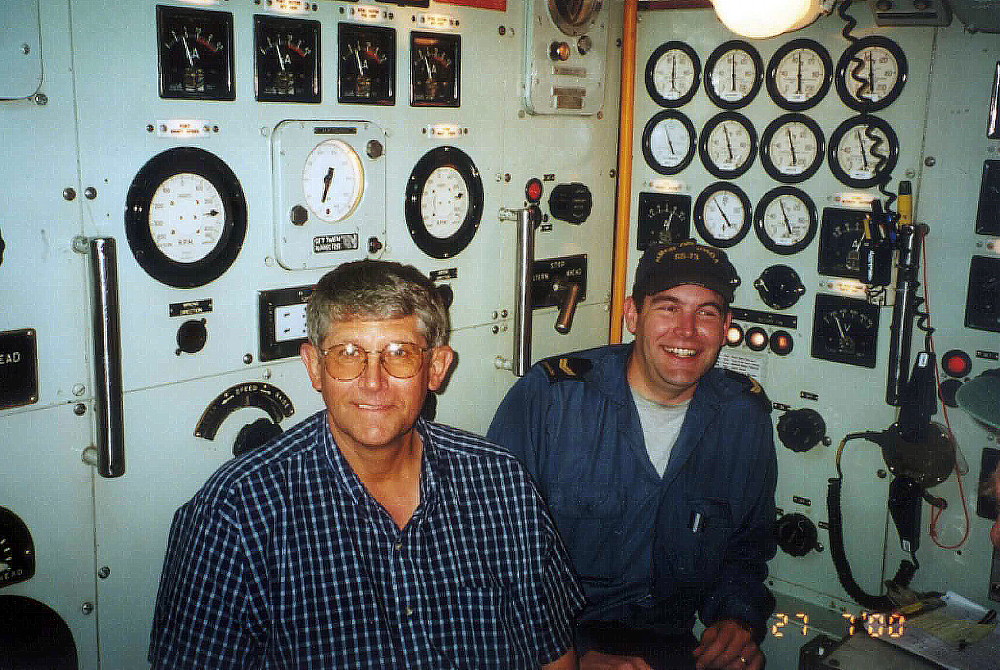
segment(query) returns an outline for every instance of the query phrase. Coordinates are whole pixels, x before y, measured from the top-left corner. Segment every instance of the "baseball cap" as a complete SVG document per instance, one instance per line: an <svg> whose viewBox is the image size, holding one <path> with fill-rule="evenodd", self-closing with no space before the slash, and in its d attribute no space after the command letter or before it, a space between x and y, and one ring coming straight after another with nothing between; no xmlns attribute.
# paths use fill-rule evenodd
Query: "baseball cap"
<svg viewBox="0 0 1000 670"><path fill-rule="evenodd" d="M638 302L647 296L684 284L694 284L716 291L729 303L733 302L735 288L740 285L741 281L735 269L724 251L696 243L693 239L666 244L656 244L648 247L639 261L633 286L632 297Z"/></svg>

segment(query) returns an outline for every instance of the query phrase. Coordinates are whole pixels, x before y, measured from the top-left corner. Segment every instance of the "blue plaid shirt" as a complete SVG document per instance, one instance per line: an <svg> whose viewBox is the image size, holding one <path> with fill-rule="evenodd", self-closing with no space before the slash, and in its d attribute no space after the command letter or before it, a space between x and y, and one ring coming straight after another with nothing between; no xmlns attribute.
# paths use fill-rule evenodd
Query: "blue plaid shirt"
<svg viewBox="0 0 1000 670"><path fill-rule="evenodd" d="M582 595L552 521L524 471L508 452L466 432L421 420L416 424L424 445L419 504L409 523L400 531L384 508L367 492L334 443L322 410L263 448L225 464L174 517L158 595L148 658L158 668L249 668L342 669L369 668L430 669L535 668L561 657L571 645L573 619L582 606Z"/></svg>

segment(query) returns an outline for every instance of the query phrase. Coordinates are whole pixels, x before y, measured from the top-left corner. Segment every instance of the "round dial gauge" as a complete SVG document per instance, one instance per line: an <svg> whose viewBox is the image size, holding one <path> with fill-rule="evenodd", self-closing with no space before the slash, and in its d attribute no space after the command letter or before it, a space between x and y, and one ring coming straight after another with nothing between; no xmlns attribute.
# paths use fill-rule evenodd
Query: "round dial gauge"
<svg viewBox="0 0 1000 670"><path fill-rule="evenodd" d="M721 179L730 179L740 176L750 168L755 157L757 146L756 133L750 121L741 114L734 112L722 112L708 121L703 128L699 140L699 154L704 165L711 174Z"/></svg>
<svg viewBox="0 0 1000 670"><path fill-rule="evenodd" d="M327 222L341 221L351 215L361 201L364 189L364 170L360 158L351 146L339 139L328 139L315 146L304 161L302 176L302 187L307 206L320 219Z"/></svg>
<svg viewBox="0 0 1000 670"><path fill-rule="evenodd" d="M848 107L863 112L873 112L885 108L898 98L907 79L908 69L906 58L898 44L890 39L880 36L871 36L856 40L842 55L837 65L836 85L839 96Z"/></svg>
<svg viewBox="0 0 1000 670"><path fill-rule="evenodd" d="M765 170L773 179L785 183L798 183L811 177L823 163L825 146L823 134L819 126L813 119L798 113L791 113L779 117L770 123L764 131L761 138L761 162Z"/></svg>
<svg viewBox="0 0 1000 670"><path fill-rule="evenodd" d="M831 170L838 180L849 186L857 188L866 188L878 185L888 181L898 159L899 147L897 136L889 124L878 117L863 114L844 121L831 135L828 153Z"/></svg>
<svg viewBox="0 0 1000 670"><path fill-rule="evenodd" d="M415 243L425 253L435 258L450 258L464 249L472 240L480 224L484 198L481 178L478 170L468 156L458 148L446 146L431 150L417 162L407 182L404 212L409 231Z"/></svg>
<svg viewBox="0 0 1000 670"><path fill-rule="evenodd" d="M706 94L718 106L725 109L735 109L746 105L753 100L759 90L763 77L763 65L759 54L753 46L743 40L731 40L717 47L706 60L704 76Z"/></svg>
<svg viewBox="0 0 1000 670"><path fill-rule="evenodd" d="M727 248L735 245L745 237L751 227L751 203L744 191L735 185L728 182L721 181L708 186L697 198L694 209L694 223L699 235L707 242L715 247Z"/></svg>
<svg viewBox="0 0 1000 670"><path fill-rule="evenodd" d="M469 189L460 172L454 167L446 165L434 169L427 177L420 198L420 212L428 233L435 239L446 239L456 235L468 214L470 200Z"/></svg>
<svg viewBox="0 0 1000 670"><path fill-rule="evenodd" d="M147 162L133 180L126 198L125 228L130 247L139 265L154 278L168 285L182 288L200 286L217 278L235 261L244 240L246 229L246 205L243 192L235 176L225 163L211 153L192 147L180 147L165 151Z"/></svg>
<svg viewBox="0 0 1000 670"><path fill-rule="evenodd" d="M815 235L818 227L816 209L810 197L796 187L782 186L767 192L758 203L754 216L754 225L756 234L764 246L772 252L785 255L796 253L807 247Z"/></svg>
<svg viewBox="0 0 1000 670"><path fill-rule="evenodd" d="M690 163L694 155L696 134L692 122L682 113L670 110L664 110L656 114L649 120L644 128L642 142L643 153L649 166L660 174L671 175L680 172Z"/></svg>
<svg viewBox="0 0 1000 670"><path fill-rule="evenodd" d="M588 28L602 7L602 0L549 0L548 5L551 18L558 28L565 34L569 36L579 36L585 34Z"/></svg>
<svg viewBox="0 0 1000 670"><path fill-rule="evenodd" d="M284 101L317 103L321 101L320 78L320 23L316 21L264 15L254 15L255 58L254 62L256 97L257 101Z"/></svg>
<svg viewBox="0 0 1000 670"><path fill-rule="evenodd" d="M159 92L161 98L215 100L235 100L235 92L233 72L233 18L232 13L158 5L156 9L158 46Z"/></svg>
<svg viewBox="0 0 1000 670"><path fill-rule="evenodd" d="M658 104L665 107L678 107L690 101L696 92L700 79L700 61L694 49L685 43L677 41L670 41L661 45L654 50L646 64L645 73L645 84L650 97Z"/></svg>
<svg viewBox="0 0 1000 670"><path fill-rule="evenodd" d="M395 101L396 57L396 34L394 28L379 26L338 23L338 102L345 103L393 105Z"/></svg>
<svg viewBox="0 0 1000 670"><path fill-rule="evenodd" d="M767 91L776 105L791 111L801 111L811 108L823 99L829 89L832 77L832 61L826 49L817 42L809 39L797 39L789 42L778 49L772 57L767 68L766 81Z"/></svg>

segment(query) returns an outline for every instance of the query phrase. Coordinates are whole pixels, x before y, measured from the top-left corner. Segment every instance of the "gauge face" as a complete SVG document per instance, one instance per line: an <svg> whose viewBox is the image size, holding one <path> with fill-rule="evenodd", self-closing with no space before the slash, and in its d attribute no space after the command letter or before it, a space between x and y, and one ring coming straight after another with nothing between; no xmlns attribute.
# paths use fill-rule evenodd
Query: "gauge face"
<svg viewBox="0 0 1000 670"><path fill-rule="evenodd" d="M644 155L649 166L660 174L671 175L680 172L691 162L695 152L695 129L688 117L678 111L664 110L653 116L644 128L642 145Z"/></svg>
<svg viewBox="0 0 1000 670"><path fill-rule="evenodd" d="M690 238L690 226L691 196L686 194L668 193L640 192L637 217L637 250L644 250L653 244L679 242Z"/></svg>
<svg viewBox="0 0 1000 670"><path fill-rule="evenodd" d="M260 101L321 103L320 66L320 25L317 21L261 15L254 15L255 54L255 77L256 99Z"/></svg>
<svg viewBox="0 0 1000 670"><path fill-rule="evenodd" d="M651 55L645 67L645 84L650 97L658 104L665 107L678 107L690 101L696 92L700 79L700 60L692 47L680 41L670 41L660 45Z"/></svg>
<svg viewBox="0 0 1000 670"><path fill-rule="evenodd" d="M814 314L811 355L815 358L853 365L874 368L876 363L879 316L879 308L862 300L835 295L817 294Z"/></svg>
<svg viewBox="0 0 1000 670"><path fill-rule="evenodd" d="M481 177L472 160L462 151L454 147L445 146L432 149L417 162L407 182L404 212L409 231L414 241L423 252L435 258L450 258L464 249L472 240L480 224L484 198Z"/></svg>
<svg viewBox="0 0 1000 670"><path fill-rule="evenodd" d="M302 175L302 187L307 206L320 219L327 222L336 222L346 218L352 214L360 202L364 191L364 170L360 158L353 148L340 139L328 139L315 146L305 160Z"/></svg>
<svg viewBox="0 0 1000 670"><path fill-rule="evenodd" d="M699 142L699 154L704 165L711 174L721 179L732 179L745 173L753 163L757 148L757 136L751 122L741 114L734 112L722 112L708 121L702 129Z"/></svg>
<svg viewBox="0 0 1000 670"><path fill-rule="evenodd" d="M233 72L233 21L231 13L157 5L158 62L159 68L159 95L163 98L214 100L235 100L235 90Z"/></svg>
<svg viewBox="0 0 1000 670"><path fill-rule="evenodd" d="M763 64L757 50L747 42L740 40L732 40L721 45L715 49L706 61L704 74L706 95L718 106L725 109L737 109L750 103L758 93L763 77Z"/></svg>
<svg viewBox="0 0 1000 670"><path fill-rule="evenodd" d="M769 62L766 78L766 85L770 96L778 106L791 111L801 111L811 108L823 99L829 89L832 77L832 62L826 49L817 42L807 39L796 39L784 45L776 51Z"/></svg>
<svg viewBox="0 0 1000 670"><path fill-rule="evenodd" d="M868 188L888 181L898 159L899 147L897 136L889 124L880 118L870 115L858 115L843 122L831 135L829 150L829 162L832 173L843 183L856 188Z"/></svg>
<svg viewBox="0 0 1000 670"><path fill-rule="evenodd" d="M410 56L411 90L410 102L412 106L447 107L460 107L460 79L461 39L460 35L412 32L410 43Z"/></svg>
<svg viewBox="0 0 1000 670"><path fill-rule="evenodd" d="M819 237L818 262L818 272L824 275L855 279L861 279L860 254L860 247L863 236L865 221L870 216L870 212L840 208L824 207Z"/></svg>
<svg viewBox="0 0 1000 670"><path fill-rule="evenodd" d="M602 0L548 0L549 13L553 21L562 32L569 36L578 36L584 34L595 16L600 10L602 5Z"/></svg>
<svg viewBox="0 0 1000 670"><path fill-rule="evenodd" d="M815 235L818 227L815 205L809 196L795 187L783 186L768 191L758 203L754 216L754 227L757 235L764 246L772 252L785 255L796 253L807 247Z"/></svg>
<svg viewBox="0 0 1000 670"><path fill-rule="evenodd" d="M874 112L885 108L897 99L903 89L908 73L907 61L902 50L896 42L881 36L871 36L856 40L842 55L837 65L836 85L839 96L848 107L863 112Z"/></svg>
<svg viewBox="0 0 1000 670"><path fill-rule="evenodd" d="M246 231L246 205L243 192L235 176L225 163L209 152L191 147L180 147L165 151L151 159L136 175L127 194L125 220L126 232L131 250L140 266L152 277L167 285L183 288L201 286L217 278L231 266L240 251Z"/></svg>
<svg viewBox="0 0 1000 670"><path fill-rule="evenodd" d="M694 209L694 221L696 229L701 237L711 245L722 248L732 247L741 241L749 231L751 224L751 203L744 191L734 184L720 181L709 186L697 198Z"/></svg>
<svg viewBox="0 0 1000 670"><path fill-rule="evenodd" d="M394 28L344 23L338 23L338 103L391 105L395 103L396 53L396 34Z"/></svg>
<svg viewBox="0 0 1000 670"><path fill-rule="evenodd" d="M16 514L4 507L0 507L0 588L31 579L35 573L35 549L31 535L27 526Z"/></svg>
<svg viewBox="0 0 1000 670"><path fill-rule="evenodd" d="M785 183L799 183L814 175L823 162L825 145L821 129L813 119L798 113L790 113L777 118L768 125L761 137L761 163L768 175L778 181Z"/></svg>

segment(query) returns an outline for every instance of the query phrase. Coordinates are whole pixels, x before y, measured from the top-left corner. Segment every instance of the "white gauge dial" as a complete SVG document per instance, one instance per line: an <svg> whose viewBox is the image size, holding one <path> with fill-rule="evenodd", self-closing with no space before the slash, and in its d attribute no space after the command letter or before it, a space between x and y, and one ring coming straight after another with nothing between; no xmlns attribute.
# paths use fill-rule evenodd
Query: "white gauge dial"
<svg viewBox="0 0 1000 670"><path fill-rule="evenodd" d="M815 228L814 218L808 204L800 197L794 194L779 194L764 205L763 211L758 213L759 219L759 230L770 244L779 249L792 249L800 246L810 238Z"/></svg>
<svg viewBox="0 0 1000 670"><path fill-rule="evenodd" d="M358 155L351 146L339 139L328 139L315 146L309 154L304 163L302 175L302 187L307 206L320 219L327 222L341 221L351 215L361 200L364 189L364 169Z"/></svg>
<svg viewBox="0 0 1000 670"><path fill-rule="evenodd" d="M741 199L734 193L729 191L718 191L708 197L701 210L702 218L706 230L715 240L730 241L746 231L746 228L749 224L748 214Z"/></svg>
<svg viewBox="0 0 1000 670"><path fill-rule="evenodd" d="M671 41L661 45L651 55L646 68L646 84L648 92L655 101L664 106L674 107L687 103L693 96L699 83L701 64L695 51L688 45L682 42Z"/></svg>
<svg viewBox="0 0 1000 670"><path fill-rule="evenodd" d="M225 207L219 192L210 180L198 174L182 172L173 175L161 182L152 196L149 207L149 229L155 247L171 261L178 263L192 263L202 260L215 250L221 239L226 219Z"/></svg>
<svg viewBox="0 0 1000 670"><path fill-rule="evenodd" d="M666 118L659 122L652 130L649 140L650 152L657 163L666 168L678 168L690 155L694 140L686 127L678 118Z"/></svg>
<svg viewBox="0 0 1000 670"><path fill-rule="evenodd" d="M856 125L841 136L836 147L836 161L839 168L849 177L856 180L870 180L878 176L878 171L882 168L876 144L880 147L890 147L889 139L883 129L874 126Z"/></svg>
<svg viewBox="0 0 1000 670"><path fill-rule="evenodd" d="M768 146L768 155L775 168L784 175L799 175L814 164L820 156L820 150L818 139L811 128L803 123L795 121L782 124L771 137Z"/></svg>
<svg viewBox="0 0 1000 670"><path fill-rule="evenodd" d="M737 172L752 160L756 142L747 126L735 120L727 119L716 124L707 134L705 141L705 151L708 161L721 172Z"/></svg>
<svg viewBox="0 0 1000 670"><path fill-rule="evenodd" d="M432 237L440 239L448 238L456 234L468 215L470 204L470 195L468 186L459 171L451 166L441 166L432 171L424 184L420 200L420 210L426 230Z"/></svg>
<svg viewBox="0 0 1000 670"><path fill-rule="evenodd" d="M821 58L816 52L805 48L799 48L790 52L780 59L775 73L775 87L784 99L793 102L804 102L817 95L828 75Z"/></svg>
<svg viewBox="0 0 1000 670"><path fill-rule="evenodd" d="M893 52L884 46L874 45L861 49L855 56L855 60L848 65L844 83L849 94L852 99L875 103L881 101L894 92L900 77L900 66Z"/></svg>
<svg viewBox="0 0 1000 670"><path fill-rule="evenodd" d="M706 79L707 91L720 101L727 103L738 103L745 102L752 98L758 87L761 75L759 58L742 47L734 47L724 51L706 65L707 73Z"/></svg>

